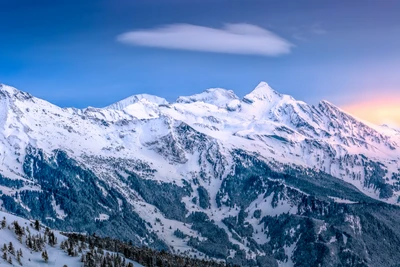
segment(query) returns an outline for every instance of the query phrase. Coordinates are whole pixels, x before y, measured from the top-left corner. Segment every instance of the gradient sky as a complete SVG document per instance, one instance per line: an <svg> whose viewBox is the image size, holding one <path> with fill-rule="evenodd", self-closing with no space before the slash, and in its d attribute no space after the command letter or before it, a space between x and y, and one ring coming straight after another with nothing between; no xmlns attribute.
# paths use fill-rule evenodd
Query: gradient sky
<svg viewBox="0 0 400 267"><path fill-rule="evenodd" d="M353 112L384 106L389 98L393 106L400 105L400 1L390 0L303 1L293 0L129 0L57 0L0 0L0 82L11 85L61 106L87 107L92 106L101 107L136 93L147 93L159 95L171 101L182 95L190 95L211 87L221 87L234 90L240 97L249 92L261 81L266 81L276 90L312 104L324 99ZM378 118L373 121L379 123L383 122ZM244 35L234 35L243 31ZM253 40L259 40L255 46ZM393 109L393 115L399 110Z"/></svg>

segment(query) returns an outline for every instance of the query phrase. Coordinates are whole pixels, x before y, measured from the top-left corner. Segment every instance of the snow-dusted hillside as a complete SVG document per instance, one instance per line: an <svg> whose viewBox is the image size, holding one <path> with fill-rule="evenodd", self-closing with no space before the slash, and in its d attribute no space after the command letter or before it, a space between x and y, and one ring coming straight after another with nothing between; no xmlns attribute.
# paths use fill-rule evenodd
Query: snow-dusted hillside
<svg viewBox="0 0 400 267"><path fill-rule="evenodd" d="M14 252L8 249L5 251L2 249L2 259L0 259L0 265L19 266L19 265L33 267L46 265L51 266L63 266L64 264L68 266L81 266L80 259L79 257L70 257L57 246L51 246L47 244L39 251L33 251L26 246L26 234L31 234L32 236L39 235L43 236L45 230L43 227L40 232L33 228L33 220L32 222L13 215L0 211L0 220L3 221L5 217L6 224L6 228L0 229L0 241L1 249L6 243L7 249L12 242L14 248ZM15 233L13 224L16 220L21 227L29 229L29 233L25 229L25 234L21 240L22 244L18 239L18 237ZM55 235L59 242L65 241L67 237L61 235L56 230ZM47 264L41 256L43 251L47 251L49 258ZM17 256L19 250L22 250L22 256L18 257ZM4 258L4 252L6 256L6 261ZM19 258L21 263L18 262L17 258Z"/></svg>
<svg viewBox="0 0 400 267"><path fill-rule="evenodd" d="M89 251L87 243L84 249L81 249L78 253L78 248L73 252L77 255L68 255L68 249L63 247L62 243L67 242L68 238L57 231L49 229L39 223L40 229L35 229L35 221L30 221L8 213L0 211L0 222L5 225L0 225L0 239L1 251L0 266L19 266L34 267L49 266L64 267L62 266L75 267L86 266L81 260L83 255ZM133 267L144 267L138 263L125 259L125 265L119 265L124 267L131 262ZM18 236L15 223L24 230ZM54 233L55 241L49 242L50 235ZM42 245L35 245L37 240L44 240L37 243ZM47 260L43 253L45 252L47 255ZM111 256L116 254L108 252Z"/></svg>
<svg viewBox="0 0 400 267"><path fill-rule="evenodd" d="M400 193L400 136L398 131L387 127L371 125L358 120L327 101L312 106L277 92L263 82L241 99L233 91L216 88L191 96L180 97L172 104L161 98L144 94L130 97L105 108L88 108L84 109L62 108L3 84L0 89L0 179L1 203L4 208L24 216L44 219L52 226L64 229L88 231L128 238L135 243L171 250L186 255L201 257L237 258L241 252L247 260L254 260L258 257L268 258L265 248L257 247L270 243L271 239L264 231L266 217L285 214L302 214L303 201L313 196L319 197L328 203L343 202L347 204L369 201L369 197L393 204L397 204ZM230 243L219 252L208 251L205 244L212 239L203 229L211 224L222 231L216 243ZM278 244L286 257L277 258L278 265L290 264L296 239L286 244ZM236 227L250 225L252 234L248 236ZM245 216L240 223L232 223L232 219Z"/></svg>

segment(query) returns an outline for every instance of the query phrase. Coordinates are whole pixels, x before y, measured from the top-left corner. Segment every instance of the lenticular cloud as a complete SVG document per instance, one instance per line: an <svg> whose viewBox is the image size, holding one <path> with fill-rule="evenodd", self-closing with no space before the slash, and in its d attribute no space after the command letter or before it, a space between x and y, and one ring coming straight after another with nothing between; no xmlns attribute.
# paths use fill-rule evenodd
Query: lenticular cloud
<svg viewBox="0 0 400 267"><path fill-rule="evenodd" d="M240 54L268 56L276 56L289 53L293 45L283 38L268 30L255 25L247 24L226 24L223 28L219 29L188 24L171 24L152 29L137 30L124 33L118 36L117 40L122 43L138 46L144 46L171 49L186 50L221 53Z"/></svg>

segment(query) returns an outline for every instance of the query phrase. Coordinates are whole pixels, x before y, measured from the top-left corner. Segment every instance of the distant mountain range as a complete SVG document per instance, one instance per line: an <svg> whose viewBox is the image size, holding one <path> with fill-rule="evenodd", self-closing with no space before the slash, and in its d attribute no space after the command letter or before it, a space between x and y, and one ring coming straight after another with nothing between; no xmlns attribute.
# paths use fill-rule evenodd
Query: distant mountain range
<svg viewBox="0 0 400 267"><path fill-rule="evenodd" d="M277 92L263 82L241 99L233 91L217 88L209 89L199 94L179 97L173 104L160 97L144 94L133 96L104 108L62 108L6 85L0 85L0 201L3 209L27 218L40 219L51 227L62 230L93 233L193 257L221 259L233 264L245 266L392 266L399 263L400 222L400 131L386 126L377 126L361 121L325 100L314 106Z"/></svg>

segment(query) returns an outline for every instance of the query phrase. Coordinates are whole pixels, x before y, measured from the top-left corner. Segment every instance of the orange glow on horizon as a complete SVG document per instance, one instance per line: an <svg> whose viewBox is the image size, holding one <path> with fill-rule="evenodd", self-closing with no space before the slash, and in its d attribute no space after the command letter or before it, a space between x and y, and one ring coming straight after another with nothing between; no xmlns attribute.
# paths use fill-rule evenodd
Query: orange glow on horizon
<svg viewBox="0 0 400 267"><path fill-rule="evenodd" d="M391 99L382 99L367 101L359 103L352 104L342 107L342 109L358 118L380 125L385 124L400 126L400 97L394 97Z"/></svg>

